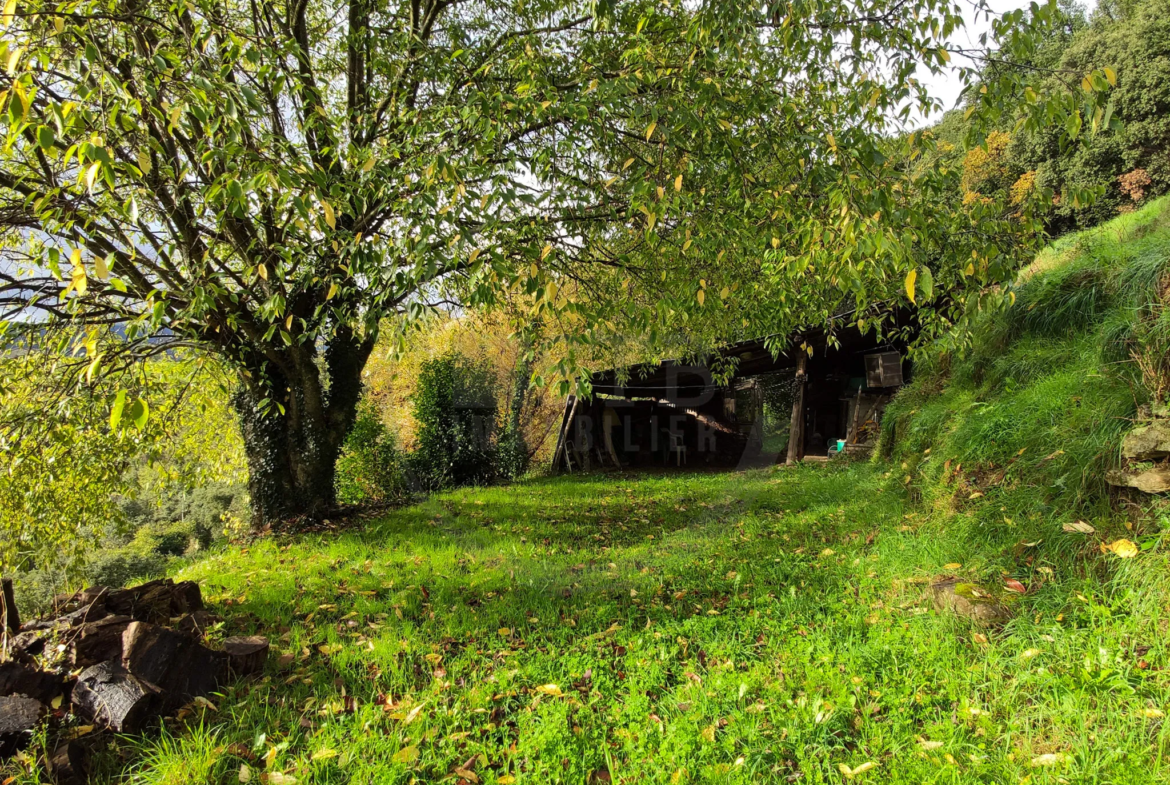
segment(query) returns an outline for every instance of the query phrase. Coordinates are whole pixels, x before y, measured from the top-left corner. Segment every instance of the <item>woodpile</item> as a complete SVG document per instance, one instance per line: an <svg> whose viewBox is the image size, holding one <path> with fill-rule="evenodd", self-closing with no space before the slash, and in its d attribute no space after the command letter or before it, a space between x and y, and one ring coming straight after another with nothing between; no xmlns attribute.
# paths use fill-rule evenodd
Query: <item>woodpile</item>
<svg viewBox="0 0 1170 785"><path fill-rule="evenodd" d="M10 585L4 588L0 624L17 623L7 631L0 629L4 644L0 654L0 759L27 747L38 724L48 717L57 722L69 717L118 732L140 732L158 723L159 719L222 687L228 680L262 672L269 652L268 640L258 636L227 638L219 649L206 645L206 632L219 621L205 609L198 584L162 579L124 590L95 587L57 598L53 616L19 624ZM85 782L89 751L77 741L67 741L45 756L45 767L56 782Z"/></svg>

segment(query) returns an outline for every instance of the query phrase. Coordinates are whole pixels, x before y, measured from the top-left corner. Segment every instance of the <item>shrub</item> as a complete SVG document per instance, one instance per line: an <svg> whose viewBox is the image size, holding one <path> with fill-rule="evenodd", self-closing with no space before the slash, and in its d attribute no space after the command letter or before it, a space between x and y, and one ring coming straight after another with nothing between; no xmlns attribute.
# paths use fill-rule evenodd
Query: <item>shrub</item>
<svg viewBox="0 0 1170 785"><path fill-rule="evenodd" d="M414 416L418 426L416 450L410 455L409 465L415 482L421 489L432 490L444 487L488 482L496 476L498 452L493 444L496 421L496 406L490 372L485 366L455 352L423 363L414 400Z"/></svg>
<svg viewBox="0 0 1170 785"><path fill-rule="evenodd" d="M337 463L336 482L338 501L345 504L356 504L391 501L405 496L407 491L402 472L402 461L392 434L380 420L374 406L364 403L347 438Z"/></svg>

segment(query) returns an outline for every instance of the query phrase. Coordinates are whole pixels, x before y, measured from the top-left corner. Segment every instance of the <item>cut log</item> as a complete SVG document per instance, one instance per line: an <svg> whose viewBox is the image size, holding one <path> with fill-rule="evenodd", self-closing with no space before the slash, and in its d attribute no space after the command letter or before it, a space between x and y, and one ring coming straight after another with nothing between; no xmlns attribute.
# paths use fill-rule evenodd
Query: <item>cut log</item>
<svg viewBox="0 0 1170 785"><path fill-rule="evenodd" d="M110 593L106 601L107 608L111 613L128 616L138 621L166 624L170 619L174 585L171 579L162 579L127 589L121 589Z"/></svg>
<svg viewBox="0 0 1170 785"><path fill-rule="evenodd" d="M159 692L156 688L131 674L116 659L90 667L81 673L73 691L73 704L75 709L89 718L118 732L138 732L155 716L159 702Z"/></svg>
<svg viewBox="0 0 1170 785"><path fill-rule="evenodd" d="M45 767L54 783L58 785L85 785L89 780L90 757L88 748L83 744L77 741L69 741L60 745L45 761Z"/></svg>
<svg viewBox="0 0 1170 785"><path fill-rule="evenodd" d="M82 625L68 633L67 644L69 661L73 668L83 668L113 659L121 658L124 632L133 621L129 616L109 616L101 620Z"/></svg>
<svg viewBox="0 0 1170 785"><path fill-rule="evenodd" d="M122 665L132 674L158 687L165 697L165 710L169 711L190 702L193 698L210 694L222 684L227 671L227 654L205 648L194 637L144 622L133 622L123 634Z"/></svg>
<svg viewBox="0 0 1170 785"><path fill-rule="evenodd" d="M248 636L244 637L231 637L225 640L223 648L228 657L228 662L231 672L240 677L248 676L262 671L266 662L270 648L268 640L261 636Z"/></svg>
<svg viewBox="0 0 1170 785"><path fill-rule="evenodd" d="M87 606L93 606L95 602L100 603L97 607L104 609L106 599L110 591L108 587L97 585L69 594L58 595L54 598L53 605L57 616L67 615Z"/></svg>
<svg viewBox="0 0 1170 785"><path fill-rule="evenodd" d="M0 582L0 630L5 628L14 635L20 632L21 624L14 594L13 581L9 578L3 578Z"/></svg>
<svg viewBox="0 0 1170 785"><path fill-rule="evenodd" d="M0 697L0 759L8 757L23 748L29 743L34 729L46 711L45 706L40 701L24 696Z"/></svg>
<svg viewBox="0 0 1170 785"><path fill-rule="evenodd" d="M63 680L60 676L45 672L11 661L0 664L0 696L23 695L47 704L67 691Z"/></svg>
<svg viewBox="0 0 1170 785"><path fill-rule="evenodd" d="M932 584L930 589L936 609L954 612L980 625L996 625L1010 620L1011 614L1007 608L994 600L988 593L972 583L963 582L956 578L945 578Z"/></svg>
<svg viewBox="0 0 1170 785"><path fill-rule="evenodd" d="M171 603L171 616L179 616L204 610L204 605L198 583L191 581L185 581L174 585L171 591L172 598Z"/></svg>
<svg viewBox="0 0 1170 785"><path fill-rule="evenodd" d="M209 628L220 621L218 617L204 610L198 610L182 617L175 626L177 630L201 639L205 636Z"/></svg>

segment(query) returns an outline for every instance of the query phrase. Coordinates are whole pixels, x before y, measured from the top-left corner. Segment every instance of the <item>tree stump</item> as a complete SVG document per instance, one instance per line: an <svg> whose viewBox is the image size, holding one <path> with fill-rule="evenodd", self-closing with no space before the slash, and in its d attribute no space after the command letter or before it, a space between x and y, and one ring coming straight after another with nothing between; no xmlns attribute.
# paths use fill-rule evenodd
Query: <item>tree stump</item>
<svg viewBox="0 0 1170 785"><path fill-rule="evenodd" d="M158 690L131 674L115 659L91 667L82 672L73 691L73 703L76 710L98 722L118 732L135 732L140 730L155 716L159 697Z"/></svg>
<svg viewBox="0 0 1170 785"><path fill-rule="evenodd" d="M16 604L12 580L4 577L0 582L0 618L0 629L6 626L9 632L14 635L20 632L21 624L18 610Z"/></svg>
<svg viewBox="0 0 1170 785"><path fill-rule="evenodd" d="M110 616L100 620L85 624L70 632L68 646L69 660L73 668L83 668L113 659L119 659L122 653L123 633L133 621L129 616Z"/></svg>
<svg viewBox="0 0 1170 785"><path fill-rule="evenodd" d="M228 664L233 673L241 677L248 676L262 671L266 662L270 648L269 641L261 636L230 637L224 641L223 650L228 656Z"/></svg>
<svg viewBox="0 0 1170 785"><path fill-rule="evenodd" d="M0 697L0 759L9 757L27 745L37 724L46 711L45 707L40 701L24 696Z"/></svg>
<svg viewBox="0 0 1170 785"><path fill-rule="evenodd" d="M45 766L53 782L57 785L84 785L88 781L89 773L90 757L88 748L78 741L69 741L60 745L45 761Z"/></svg>
<svg viewBox="0 0 1170 785"><path fill-rule="evenodd" d="M227 655L207 648L190 636L154 625L135 621L123 633L122 664L132 674L158 687L164 693L166 710L177 708L195 697L204 696L217 689L222 682L227 670Z"/></svg>

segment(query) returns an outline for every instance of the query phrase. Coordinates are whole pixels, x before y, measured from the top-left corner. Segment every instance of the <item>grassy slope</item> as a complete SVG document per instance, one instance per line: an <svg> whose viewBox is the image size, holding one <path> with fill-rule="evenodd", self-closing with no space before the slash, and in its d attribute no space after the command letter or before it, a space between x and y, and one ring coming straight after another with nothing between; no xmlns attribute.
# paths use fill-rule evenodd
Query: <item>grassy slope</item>
<svg viewBox="0 0 1170 785"><path fill-rule="evenodd" d="M106 778L126 769L135 783L238 782L241 765L320 783L459 782L458 768L474 769L467 782L574 783L613 782L843 782L841 769L876 763L852 781L893 783L1146 782L1170 780L1170 729L1159 714L1170 711L1170 570L1156 514L1116 511L1103 501L1101 475L1139 399L1124 366L1115 366L1120 339L1133 337L1134 279L1161 269L1170 244L1166 202L1058 246L1020 292L1020 308L987 335L974 357L927 369L891 410L884 442L892 462L698 475L564 478L453 492L390 514L364 531L264 540L187 568L236 633L264 632L294 661L228 693L152 738L119 740L100 760ZM1008 576L1029 586L1005 628L982 633L961 619L937 612L924 597L925 581L950 573L994 587ZM1134 560L1100 554L1096 544L1124 535L1146 547ZM1062 531L1061 524L1082 517L1097 527L1091 536Z"/></svg>

